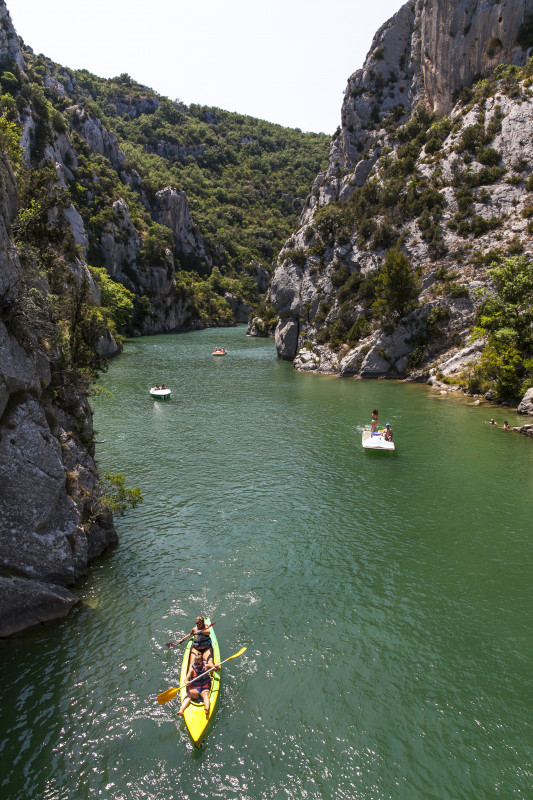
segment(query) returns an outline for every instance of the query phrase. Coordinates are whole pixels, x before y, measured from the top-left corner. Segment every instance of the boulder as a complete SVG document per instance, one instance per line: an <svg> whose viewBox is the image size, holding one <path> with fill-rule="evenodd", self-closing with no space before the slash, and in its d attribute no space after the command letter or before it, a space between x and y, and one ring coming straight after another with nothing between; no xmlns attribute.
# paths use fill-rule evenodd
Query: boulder
<svg viewBox="0 0 533 800"><path fill-rule="evenodd" d="M13 576L0 576L0 638L11 636L28 628L56 619L66 617L73 605L79 602L78 598L67 589L55 584Z"/></svg>
<svg viewBox="0 0 533 800"><path fill-rule="evenodd" d="M297 319L289 319L285 320L280 320L276 328L275 335L275 341L277 352L279 357L285 360L293 360L296 354L298 342L299 330L299 325Z"/></svg>
<svg viewBox="0 0 533 800"><path fill-rule="evenodd" d="M533 415L533 388L529 388L526 393L522 399L517 409L518 412L530 415Z"/></svg>

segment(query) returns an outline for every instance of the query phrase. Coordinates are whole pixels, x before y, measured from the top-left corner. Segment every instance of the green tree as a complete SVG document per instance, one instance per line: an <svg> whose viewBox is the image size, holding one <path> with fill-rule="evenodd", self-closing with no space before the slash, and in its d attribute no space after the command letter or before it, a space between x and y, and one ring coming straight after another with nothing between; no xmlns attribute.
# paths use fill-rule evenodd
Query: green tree
<svg viewBox="0 0 533 800"><path fill-rule="evenodd" d="M105 472L101 481L103 495L101 499L101 505L122 517L128 508L134 508L143 501L140 486L133 489L125 487L125 476L121 473L115 474Z"/></svg>
<svg viewBox="0 0 533 800"><path fill-rule="evenodd" d="M479 309L473 337L486 336L487 342L475 373L475 382L493 388L499 398L517 398L533 385L533 263L524 255L502 259L502 263L487 271L495 286L495 294L487 298Z"/></svg>
<svg viewBox="0 0 533 800"><path fill-rule="evenodd" d="M411 267L409 260L406 255L398 246L387 251L382 266L375 279L376 301L374 305L374 310L381 315L391 315L397 318L403 317L415 307L418 298L419 282Z"/></svg>
<svg viewBox="0 0 533 800"><path fill-rule="evenodd" d="M131 322L134 306L135 295L120 283L112 280L104 268L90 267L91 274L98 284L101 294L101 304L109 313L114 324L115 332L123 332Z"/></svg>
<svg viewBox="0 0 533 800"><path fill-rule="evenodd" d="M166 253L167 249L173 250L174 244L172 232L168 227L155 223L150 226L142 244L140 253L143 263L153 266L165 265L166 261Z"/></svg>

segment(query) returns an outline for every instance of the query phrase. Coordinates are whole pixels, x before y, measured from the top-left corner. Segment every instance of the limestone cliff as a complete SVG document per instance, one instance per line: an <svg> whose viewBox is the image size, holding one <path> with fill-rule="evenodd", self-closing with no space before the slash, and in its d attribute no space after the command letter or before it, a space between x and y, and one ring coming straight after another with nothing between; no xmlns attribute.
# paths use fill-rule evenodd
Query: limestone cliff
<svg viewBox="0 0 533 800"><path fill-rule="evenodd" d="M63 354L54 328L56 321L46 272L36 268L37 251L15 243L14 230L19 226L17 184L7 150L15 145L9 120L3 116L1 129L0 174L0 637L66 614L78 598L67 588L87 572L88 563L117 541L111 515L102 505L92 441L92 416L83 385L76 386L76 371L65 362L68 371L57 370ZM44 170L50 189L46 220L43 215L39 234L49 258L62 265L64 281L75 289L85 285L89 296L99 294L82 256L86 241L80 216L62 194L64 183L63 168ZM0 3L0 64L16 65L23 79L24 59L4 4ZM20 104L20 120L24 127L23 160L28 168L32 160L36 138L31 103ZM53 136L49 128L46 133L46 155L67 162L66 154L73 151L67 136ZM21 175L31 173L21 164Z"/></svg>
<svg viewBox="0 0 533 800"><path fill-rule="evenodd" d="M342 125L332 140L328 170L318 176L302 214L299 227L280 252L269 295L278 315L276 338L278 353L299 368L348 375L429 378L456 375L475 364L485 343L471 343L470 334L482 296L495 291L487 267L497 258L520 253L531 256L533 245L530 222L533 113L530 66L524 68L529 52L523 24L532 20L533 0L477 0L419 0L407 3L376 34L363 67L349 78L342 109ZM396 248L407 258L418 284L416 301L406 305L402 313L383 315L376 292L387 253Z"/></svg>
<svg viewBox="0 0 533 800"><path fill-rule="evenodd" d="M2 204L0 211L0 596L0 636L5 636L32 625L66 614L77 599L67 588L86 572L88 563L117 541L110 514L98 510L99 488L96 469L92 456L92 415L84 395L71 396L69 408L58 404L52 386L53 381L51 363L54 353L48 351L43 324L30 300L27 280L10 235L11 226L16 212L16 186L11 166L4 155L0 153L0 181ZM43 280L39 289L47 291Z"/></svg>

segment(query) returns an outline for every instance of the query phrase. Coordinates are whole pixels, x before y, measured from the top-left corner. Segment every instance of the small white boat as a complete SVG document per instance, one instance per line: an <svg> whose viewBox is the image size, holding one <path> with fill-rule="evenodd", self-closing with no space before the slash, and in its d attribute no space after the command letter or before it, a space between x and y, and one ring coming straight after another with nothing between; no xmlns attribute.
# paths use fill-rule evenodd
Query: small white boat
<svg viewBox="0 0 533 800"><path fill-rule="evenodd" d="M215 349L212 354L214 356L225 356L227 351L226 352L225 348L215 348Z"/></svg>
<svg viewBox="0 0 533 800"><path fill-rule="evenodd" d="M369 429L365 429L362 434L362 445L364 449L382 450L395 451L395 445L393 441L386 441L384 437L384 430L380 430L372 433Z"/></svg>
<svg viewBox="0 0 533 800"><path fill-rule="evenodd" d="M150 394L154 399L163 400L168 400L171 393L171 389L165 388L154 387L149 389Z"/></svg>

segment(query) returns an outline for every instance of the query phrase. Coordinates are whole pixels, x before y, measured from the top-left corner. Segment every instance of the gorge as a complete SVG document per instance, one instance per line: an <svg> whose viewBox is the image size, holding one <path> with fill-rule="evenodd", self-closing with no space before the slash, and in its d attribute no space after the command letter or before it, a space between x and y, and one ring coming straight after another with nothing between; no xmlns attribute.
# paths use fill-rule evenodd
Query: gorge
<svg viewBox="0 0 533 800"><path fill-rule="evenodd" d="M228 112L172 102L123 75L106 82L83 70L73 71L34 53L16 35L4 0L0 0L0 189L0 637L65 614L78 599L69 589L86 572L88 563L118 541L97 473L89 391L108 358L121 351L121 337L195 330L249 320L257 336L275 331L277 353L300 370L359 377L396 377L465 388L474 393L509 402L521 400L520 411L533 414L532 318L533 154L532 150L533 68L531 60L533 0L410 0L377 32L363 67L348 78L340 126L328 147L327 136L292 131Z"/></svg>

